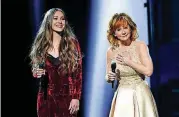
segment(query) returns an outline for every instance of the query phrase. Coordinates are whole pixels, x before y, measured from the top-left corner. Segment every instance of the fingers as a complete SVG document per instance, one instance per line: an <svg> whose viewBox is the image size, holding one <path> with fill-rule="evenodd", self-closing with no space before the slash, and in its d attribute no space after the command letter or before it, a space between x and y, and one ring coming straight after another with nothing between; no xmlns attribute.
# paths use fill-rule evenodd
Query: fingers
<svg viewBox="0 0 179 117"><path fill-rule="evenodd" d="M79 105L74 105L76 104L72 105L69 109L70 109L70 114L74 114L77 113L78 109L79 111Z"/></svg>
<svg viewBox="0 0 179 117"><path fill-rule="evenodd" d="M119 53L117 57L119 57L119 58L124 56L120 54Z"/></svg>
<svg viewBox="0 0 179 117"><path fill-rule="evenodd" d="M125 63L124 59L125 61L125 57L119 54L118 55L116 58L118 64L120 64L124 65Z"/></svg>
<svg viewBox="0 0 179 117"><path fill-rule="evenodd" d="M76 106L74 104L70 112L70 114L74 114L76 111Z"/></svg>
<svg viewBox="0 0 179 117"><path fill-rule="evenodd" d="M116 78L116 74L110 71L107 76L108 76L108 78L110 81L114 81Z"/></svg>
<svg viewBox="0 0 179 117"><path fill-rule="evenodd" d="M43 69L37 69L33 70L33 76L37 76L35 77L39 78L43 75L45 75L45 70Z"/></svg>
<svg viewBox="0 0 179 117"><path fill-rule="evenodd" d="M118 57L117 55L116 59L118 62L122 62L123 60L123 56L118 54Z"/></svg>
<svg viewBox="0 0 179 117"><path fill-rule="evenodd" d="M73 105L71 101L69 108L70 112L71 115L72 113L74 109L73 110Z"/></svg>
<svg viewBox="0 0 179 117"><path fill-rule="evenodd" d="M71 101L69 108L70 112L70 114L74 114L77 113L78 109L79 111L79 104L76 100L74 101L75 100Z"/></svg>
<svg viewBox="0 0 179 117"><path fill-rule="evenodd" d="M37 74L44 74L45 72L45 70L43 69L38 69L36 70Z"/></svg>
<svg viewBox="0 0 179 117"><path fill-rule="evenodd" d="M111 71L110 72L109 70L108 75L115 76L116 73L115 73Z"/></svg>
<svg viewBox="0 0 179 117"><path fill-rule="evenodd" d="M77 112L79 109L79 105L77 105L76 108L75 112Z"/></svg>
<svg viewBox="0 0 179 117"><path fill-rule="evenodd" d="M74 109L73 105L72 108L70 110L70 114L73 114L75 109Z"/></svg>
<svg viewBox="0 0 179 117"><path fill-rule="evenodd" d="M113 81L117 78L115 77L107 76L109 77L107 78L111 81Z"/></svg>

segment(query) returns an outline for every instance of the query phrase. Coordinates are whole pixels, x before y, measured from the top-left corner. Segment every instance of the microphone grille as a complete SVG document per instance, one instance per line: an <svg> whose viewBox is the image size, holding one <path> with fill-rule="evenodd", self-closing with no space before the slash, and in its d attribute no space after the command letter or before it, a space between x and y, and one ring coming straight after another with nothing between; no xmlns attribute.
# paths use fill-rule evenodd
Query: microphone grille
<svg viewBox="0 0 179 117"><path fill-rule="evenodd" d="M112 60L111 62L111 66L115 68L116 66L116 62Z"/></svg>

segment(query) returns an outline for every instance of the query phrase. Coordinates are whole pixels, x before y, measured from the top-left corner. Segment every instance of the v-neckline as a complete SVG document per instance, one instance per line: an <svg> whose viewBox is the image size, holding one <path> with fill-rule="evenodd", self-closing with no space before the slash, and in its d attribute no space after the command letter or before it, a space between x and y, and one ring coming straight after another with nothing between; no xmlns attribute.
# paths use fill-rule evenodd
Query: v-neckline
<svg viewBox="0 0 179 117"><path fill-rule="evenodd" d="M54 57L54 56L48 53L47 54L55 59L59 58L59 55L58 57Z"/></svg>

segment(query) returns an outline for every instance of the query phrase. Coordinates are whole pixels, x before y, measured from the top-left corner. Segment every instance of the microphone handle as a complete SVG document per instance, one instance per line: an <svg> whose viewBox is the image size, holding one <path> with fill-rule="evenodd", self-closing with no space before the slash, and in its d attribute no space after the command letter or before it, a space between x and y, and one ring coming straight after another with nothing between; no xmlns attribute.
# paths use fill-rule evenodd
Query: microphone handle
<svg viewBox="0 0 179 117"><path fill-rule="evenodd" d="M112 81L112 88L114 88L114 81Z"/></svg>
<svg viewBox="0 0 179 117"><path fill-rule="evenodd" d="M114 81L112 81L112 88L114 88ZM112 69L112 72L115 73L115 69Z"/></svg>
<svg viewBox="0 0 179 117"><path fill-rule="evenodd" d="M47 98L47 84L48 84L46 75L43 74L40 79L40 86L44 93L44 100L48 99ZM44 69L44 63L42 64L41 65L40 63L39 68Z"/></svg>

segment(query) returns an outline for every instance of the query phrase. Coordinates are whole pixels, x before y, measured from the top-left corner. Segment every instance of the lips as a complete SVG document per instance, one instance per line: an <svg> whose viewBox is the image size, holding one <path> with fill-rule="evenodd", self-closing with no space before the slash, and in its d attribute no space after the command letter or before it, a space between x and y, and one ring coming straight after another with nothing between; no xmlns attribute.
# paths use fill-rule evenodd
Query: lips
<svg viewBox="0 0 179 117"><path fill-rule="evenodd" d="M127 37L129 35L127 34L124 36L120 36L123 37Z"/></svg>
<svg viewBox="0 0 179 117"><path fill-rule="evenodd" d="M61 28L65 26L61 23L57 22L56 24L55 22L55 26L59 28Z"/></svg>
<svg viewBox="0 0 179 117"><path fill-rule="evenodd" d="M55 25L56 27L61 28L65 25Z"/></svg>

